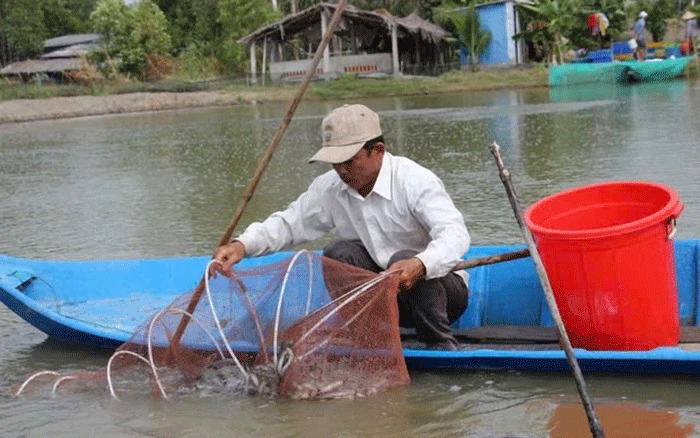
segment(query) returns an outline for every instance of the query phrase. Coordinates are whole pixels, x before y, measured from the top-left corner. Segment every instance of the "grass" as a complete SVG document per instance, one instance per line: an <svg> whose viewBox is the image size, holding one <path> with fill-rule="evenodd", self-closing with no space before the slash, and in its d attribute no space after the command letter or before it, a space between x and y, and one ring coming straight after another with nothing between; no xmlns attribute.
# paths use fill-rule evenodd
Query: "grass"
<svg viewBox="0 0 700 438"><path fill-rule="evenodd" d="M454 92L547 86L547 70L541 66L536 66L531 68L511 69L483 70L475 72L467 71L454 71L446 73L438 77L423 77L368 79L361 79L353 75L345 75L334 81L316 82L309 87L309 95L321 99L358 98L374 96L391 96L446 93Z"/></svg>
<svg viewBox="0 0 700 438"><path fill-rule="evenodd" d="M547 67L537 64L517 68L495 69L483 69L479 71L452 71L437 77L362 78L350 74L328 81L318 80L311 82L304 96L308 100L332 100L448 93L503 89L512 89L548 86L548 72ZM211 80L194 82L182 80L168 80L150 83L133 81L102 83L96 83L90 86L66 85L11 84L0 81L0 101L12 99L37 99L61 96L104 95L143 92L174 92L181 93L198 91L215 90L237 96L240 102L248 102L253 100L261 102L275 102L288 101L294 97L299 88L299 82L285 83L272 83L268 81L266 85L248 86L242 78L218 78ZM700 62L690 62L684 74L686 78L697 78L700 73Z"/></svg>
<svg viewBox="0 0 700 438"><path fill-rule="evenodd" d="M163 81L151 83L130 81L126 82L99 82L89 85L66 84L60 85L50 83L36 84L13 83L0 81L0 101L18 99L41 99L54 97L121 94L140 92L187 92L207 90L209 87L203 82L169 81Z"/></svg>
<svg viewBox="0 0 700 438"><path fill-rule="evenodd" d="M335 80L327 81L315 81L310 84L304 98L316 100L358 98L373 96L393 96L444 93L465 91L547 86L547 70L543 66L537 65L532 67L511 69L485 70L475 72L467 71L452 71L437 77L389 77L378 79L360 78L355 75L344 75ZM142 92L187 92L219 89L222 92L248 96L258 101L282 101L291 99L298 90L299 83L276 83L253 87L242 84L240 79L192 82L172 80L150 83L131 81L127 82L97 83L87 86L76 85L30 84L14 84L0 81L0 101L14 99L38 99L62 96L103 95Z"/></svg>

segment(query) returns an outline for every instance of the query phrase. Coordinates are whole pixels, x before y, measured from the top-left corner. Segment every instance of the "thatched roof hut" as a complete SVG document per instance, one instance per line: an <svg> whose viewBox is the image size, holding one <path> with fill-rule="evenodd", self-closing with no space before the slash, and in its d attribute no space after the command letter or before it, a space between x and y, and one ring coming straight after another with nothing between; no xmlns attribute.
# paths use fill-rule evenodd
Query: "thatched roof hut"
<svg viewBox="0 0 700 438"><path fill-rule="evenodd" d="M452 50L447 32L440 27L423 19L414 13L406 17L394 17L385 12L361 10L347 4L343 11L340 23L336 29L328 53L324 55L323 66L317 74L324 77L333 77L344 72L354 72L360 74L399 74L406 69L422 69L428 71L441 64L446 54ZM267 61L270 60L270 73L273 80L300 79L322 38L326 25L337 6L330 3L319 3L313 6L262 27L237 41L248 47L251 54L251 72L254 78L256 70L255 50L259 43L263 48L263 71Z"/></svg>

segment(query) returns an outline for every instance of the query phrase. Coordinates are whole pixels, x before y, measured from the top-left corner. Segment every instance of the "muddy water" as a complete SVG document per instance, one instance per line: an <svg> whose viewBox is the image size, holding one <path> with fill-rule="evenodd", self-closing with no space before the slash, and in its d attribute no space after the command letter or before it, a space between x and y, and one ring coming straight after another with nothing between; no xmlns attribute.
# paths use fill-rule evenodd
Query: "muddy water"
<svg viewBox="0 0 700 438"><path fill-rule="evenodd" d="M66 259L179 256L210 253L225 228L287 106L266 104L226 108L173 111L5 125L0 126L0 253L28 257ZM603 181L629 179L651 180L674 186L686 207L679 221L678 238L700 238L700 125L700 85L682 81L626 87L509 91L372 100L364 101L380 113L390 151L413 158L439 174L467 221L475 244L521 243L521 239L487 145L498 141L523 205L568 187ZM106 437L307 436L572 437L589 435L572 377L565 374L526 374L515 372L414 372L412 385L365 400L313 403L215 395L186 395L166 403L139 396L121 404L96 394L14 398L9 388L35 370L97 369L105 365L109 353L53 342L0 305L0 436L52 437L98 435ZM700 427L700 406L694 378L590 375L585 377L608 436L689 437ZM322 116L341 102L302 104L244 216L242 226L287 205L326 166L305 164L320 142L318 130Z"/></svg>

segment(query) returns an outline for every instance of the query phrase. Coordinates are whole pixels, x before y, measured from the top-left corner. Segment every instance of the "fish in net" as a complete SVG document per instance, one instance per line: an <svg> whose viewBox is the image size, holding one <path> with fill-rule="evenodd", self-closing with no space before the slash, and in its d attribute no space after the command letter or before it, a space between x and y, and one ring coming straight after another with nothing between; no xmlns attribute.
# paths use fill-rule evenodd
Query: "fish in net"
<svg viewBox="0 0 700 438"><path fill-rule="evenodd" d="M377 274L303 250L274 264L239 269L231 276L205 277L203 295L195 297L196 289L179 297L140 325L129 340L116 350L103 370L62 375L52 371L41 371L27 378L14 393L19 394L50 387L52 394L65 391L107 391L116 399L126 394L142 394L147 387L155 395L167 399L174 394L231 392L297 399L325 399L365 397L410 382L403 354L398 323L398 275L390 272ZM191 312L186 311L194 301L196 305Z"/></svg>

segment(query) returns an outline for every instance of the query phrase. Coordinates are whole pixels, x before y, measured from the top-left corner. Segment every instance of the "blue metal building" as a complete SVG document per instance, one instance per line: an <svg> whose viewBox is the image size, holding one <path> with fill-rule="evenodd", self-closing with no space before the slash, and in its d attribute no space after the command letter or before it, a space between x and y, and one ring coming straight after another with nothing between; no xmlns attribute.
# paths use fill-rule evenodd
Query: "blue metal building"
<svg viewBox="0 0 700 438"><path fill-rule="evenodd" d="M491 32L492 40L486 50L479 58L479 64L509 66L521 64L525 58L525 45L523 41L514 41L513 36L521 32L521 24L516 5L524 0L497 0L487 3L477 5L477 10L482 28ZM460 52L460 64L464 67L469 66L469 52L463 47Z"/></svg>

